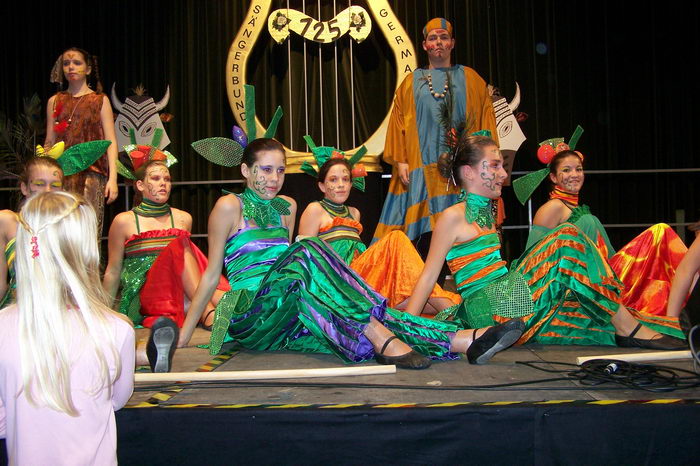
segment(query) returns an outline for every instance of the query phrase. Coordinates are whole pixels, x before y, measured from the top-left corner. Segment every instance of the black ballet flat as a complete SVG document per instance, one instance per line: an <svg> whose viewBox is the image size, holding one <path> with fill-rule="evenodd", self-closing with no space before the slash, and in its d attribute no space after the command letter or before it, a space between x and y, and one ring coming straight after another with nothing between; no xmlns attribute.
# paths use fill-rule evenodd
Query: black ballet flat
<svg viewBox="0 0 700 466"><path fill-rule="evenodd" d="M484 364L492 358L496 353L513 345L521 336L525 329L525 324L519 319L512 319L502 324L489 328L479 338L475 338L477 329L474 329L473 340L466 353L469 363L474 364Z"/></svg>
<svg viewBox="0 0 700 466"><path fill-rule="evenodd" d="M159 317L151 327L151 331L146 348L146 353L152 372L157 373L163 373L170 372L172 367L172 359L177 345L179 334L179 329L176 323L172 320L166 317Z"/></svg>
<svg viewBox="0 0 700 466"><path fill-rule="evenodd" d="M394 365L400 368L411 369L423 369L428 368L431 364L430 359L413 350L401 356L387 356L383 354L392 340L399 338L396 336L392 336L386 340L380 352L375 353L375 359L377 363L385 365Z"/></svg>
<svg viewBox="0 0 700 466"><path fill-rule="evenodd" d="M688 343L684 340L667 335L663 335L659 338L651 339L643 339L635 338L634 336L642 326L640 322L628 336L615 335L615 340L618 347L639 348L661 350L684 350L688 348Z"/></svg>
<svg viewBox="0 0 700 466"><path fill-rule="evenodd" d="M206 331L210 331L211 333L214 323L215 319L210 326L205 324L204 324L211 314L215 312L216 310L215 308L210 310L209 311L204 317L199 325L200 327Z"/></svg>

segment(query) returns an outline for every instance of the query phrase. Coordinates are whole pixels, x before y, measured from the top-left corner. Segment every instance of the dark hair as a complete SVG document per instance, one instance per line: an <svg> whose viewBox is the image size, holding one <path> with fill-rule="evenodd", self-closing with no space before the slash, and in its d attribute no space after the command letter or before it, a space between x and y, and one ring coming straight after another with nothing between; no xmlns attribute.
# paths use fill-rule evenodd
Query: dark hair
<svg viewBox="0 0 700 466"><path fill-rule="evenodd" d="M257 153L264 151L274 151L276 150L282 152L286 160L286 154L284 146L276 140L271 138L260 138L252 141L247 145L243 152L242 159L242 163L245 163L249 167L251 167L257 159Z"/></svg>
<svg viewBox="0 0 700 466"><path fill-rule="evenodd" d="M62 61L64 53L71 51L74 51L82 54L87 66L91 68L91 73L87 77L88 85L92 84L96 93L103 93L103 87L100 78L99 68L97 56L92 55L84 49L77 47L70 47L62 52L60 60ZM65 76L61 73L61 86L63 85Z"/></svg>
<svg viewBox="0 0 700 466"><path fill-rule="evenodd" d="M565 158L572 156L577 157L583 164L583 160L580 154L575 151L571 150L564 150L559 152L554 156L550 162L549 167L550 174L555 175L555 178L559 166ZM556 184L552 182L550 178L550 192L555 188Z"/></svg>
<svg viewBox="0 0 700 466"><path fill-rule="evenodd" d="M55 169L59 171L61 175L61 179L63 182L64 173L62 168L56 160L49 156L31 156L25 163L19 177L19 181L27 185L29 181L29 174L31 170L34 166L44 166Z"/></svg>
<svg viewBox="0 0 700 466"><path fill-rule="evenodd" d="M318 175L318 181L324 183L328 173L333 166L342 164L347 168L350 173L351 180L352 178L352 169L348 161L344 158L330 158L320 167Z"/></svg>
<svg viewBox="0 0 700 466"><path fill-rule="evenodd" d="M468 136L465 134L459 141L453 155L448 153L441 154L438 159L438 168L442 176L449 179L452 175L457 186L461 186L461 181L460 167L467 165L474 167L483 157L483 148L497 144L493 139L483 136Z"/></svg>
<svg viewBox="0 0 700 466"><path fill-rule="evenodd" d="M550 167L550 173L556 175L557 170L563 159L570 156L574 156L578 158L582 163L583 161L580 154L572 150L565 150L560 152L559 152L554 156L550 162L549 169Z"/></svg>

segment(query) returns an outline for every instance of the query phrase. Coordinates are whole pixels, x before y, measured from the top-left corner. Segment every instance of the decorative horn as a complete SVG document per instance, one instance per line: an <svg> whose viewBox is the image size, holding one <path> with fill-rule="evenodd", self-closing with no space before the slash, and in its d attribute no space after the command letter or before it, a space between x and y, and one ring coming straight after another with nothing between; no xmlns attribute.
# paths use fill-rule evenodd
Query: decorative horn
<svg viewBox="0 0 700 466"><path fill-rule="evenodd" d="M512 112L516 112L515 111L519 105L520 101L520 91L518 83L516 81L516 91L514 96L512 100L508 104L508 105Z"/></svg>
<svg viewBox="0 0 700 466"><path fill-rule="evenodd" d="M119 99L116 93L115 89L116 83L113 83L112 89L111 92L111 98L112 104L118 113L122 113L122 110L123 104Z"/></svg>
<svg viewBox="0 0 700 466"><path fill-rule="evenodd" d="M170 94L169 89L169 84L166 88L166 91L164 97L157 103L156 104L156 111L159 112L164 108L166 107L169 101Z"/></svg>

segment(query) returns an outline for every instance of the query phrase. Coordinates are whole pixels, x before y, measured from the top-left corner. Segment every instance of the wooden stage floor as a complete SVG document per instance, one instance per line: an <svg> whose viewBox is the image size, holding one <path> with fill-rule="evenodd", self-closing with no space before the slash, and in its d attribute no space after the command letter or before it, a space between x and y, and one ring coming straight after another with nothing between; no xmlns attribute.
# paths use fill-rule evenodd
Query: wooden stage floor
<svg viewBox="0 0 700 466"><path fill-rule="evenodd" d="M512 384L559 377L564 375L544 372L518 363L524 361L539 361L542 368L555 370L576 369L551 363L558 362L574 364L579 356L604 355L645 351L623 348L596 346L560 346L526 345L509 349L496 355L488 364L480 366L469 364L465 358L457 361L435 362L429 369L417 371L398 369L395 374L362 376L314 378L265 381L214 387L206 386L187 388L158 397L158 401L152 400L162 406L187 404L210 405L292 405L401 403L406 404L536 402L559 400L573 400L590 402L612 400L700 400L700 387L664 392L653 392L608 384L597 386L584 386L574 379L491 389L465 388L504 384ZM333 355L284 352L260 352L230 349L222 356L214 359L207 350L193 346L177 350L173 364L173 372L195 371L215 359L214 366L204 367L204 370L229 371L321 368L346 366ZM145 406L151 398L165 388L139 384L127 407ZM693 360L658 362L661 365L693 371ZM209 333L197 328L192 345L207 343ZM376 365L373 361L361 365ZM447 389L447 387L463 387L459 389Z"/></svg>

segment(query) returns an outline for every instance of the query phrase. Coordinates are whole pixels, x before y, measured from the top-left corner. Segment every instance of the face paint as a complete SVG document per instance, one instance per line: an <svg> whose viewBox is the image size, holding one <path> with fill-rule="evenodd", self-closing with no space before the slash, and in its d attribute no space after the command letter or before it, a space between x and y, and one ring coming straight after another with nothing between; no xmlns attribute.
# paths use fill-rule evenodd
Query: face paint
<svg viewBox="0 0 700 466"><path fill-rule="evenodd" d="M278 194L281 189L283 184L286 165L284 154L277 150L257 152L256 160L250 168L247 178L247 186L263 199L272 199Z"/></svg>
<svg viewBox="0 0 700 466"><path fill-rule="evenodd" d="M63 54L62 66L65 78L69 81L73 81L85 79L90 70L87 66L85 59L81 53L77 51L71 50Z"/></svg>
<svg viewBox="0 0 700 466"><path fill-rule="evenodd" d="M321 189L327 199L338 204L344 204L348 199L352 185L351 173L345 165L340 163L331 167L327 172L325 180L321 185Z"/></svg>
<svg viewBox="0 0 700 466"><path fill-rule="evenodd" d="M454 42L447 30L443 29L432 29L423 42L423 47L430 57L444 59L450 56L450 54L454 46Z"/></svg>
<svg viewBox="0 0 700 466"><path fill-rule="evenodd" d="M572 155L562 159L557 167L555 184L562 190L576 195L582 188L585 176L580 158L576 156Z"/></svg>
<svg viewBox="0 0 700 466"><path fill-rule="evenodd" d="M63 185L63 180L62 173L53 166L39 165L35 165L30 168L27 187L30 195L38 192L55 191L61 190Z"/></svg>
<svg viewBox="0 0 700 466"><path fill-rule="evenodd" d="M154 165L149 167L143 181L143 197L158 204L163 204L168 201L172 186L171 176L167 167L160 165Z"/></svg>
<svg viewBox="0 0 700 466"><path fill-rule="evenodd" d="M503 164L503 159L497 146L488 146L483 149L484 155L482 159L477 166L472 169L476 171L477 179L470 183L470 191L488 198L494 199L500 197L503 183L507 177Z"/></svg>

